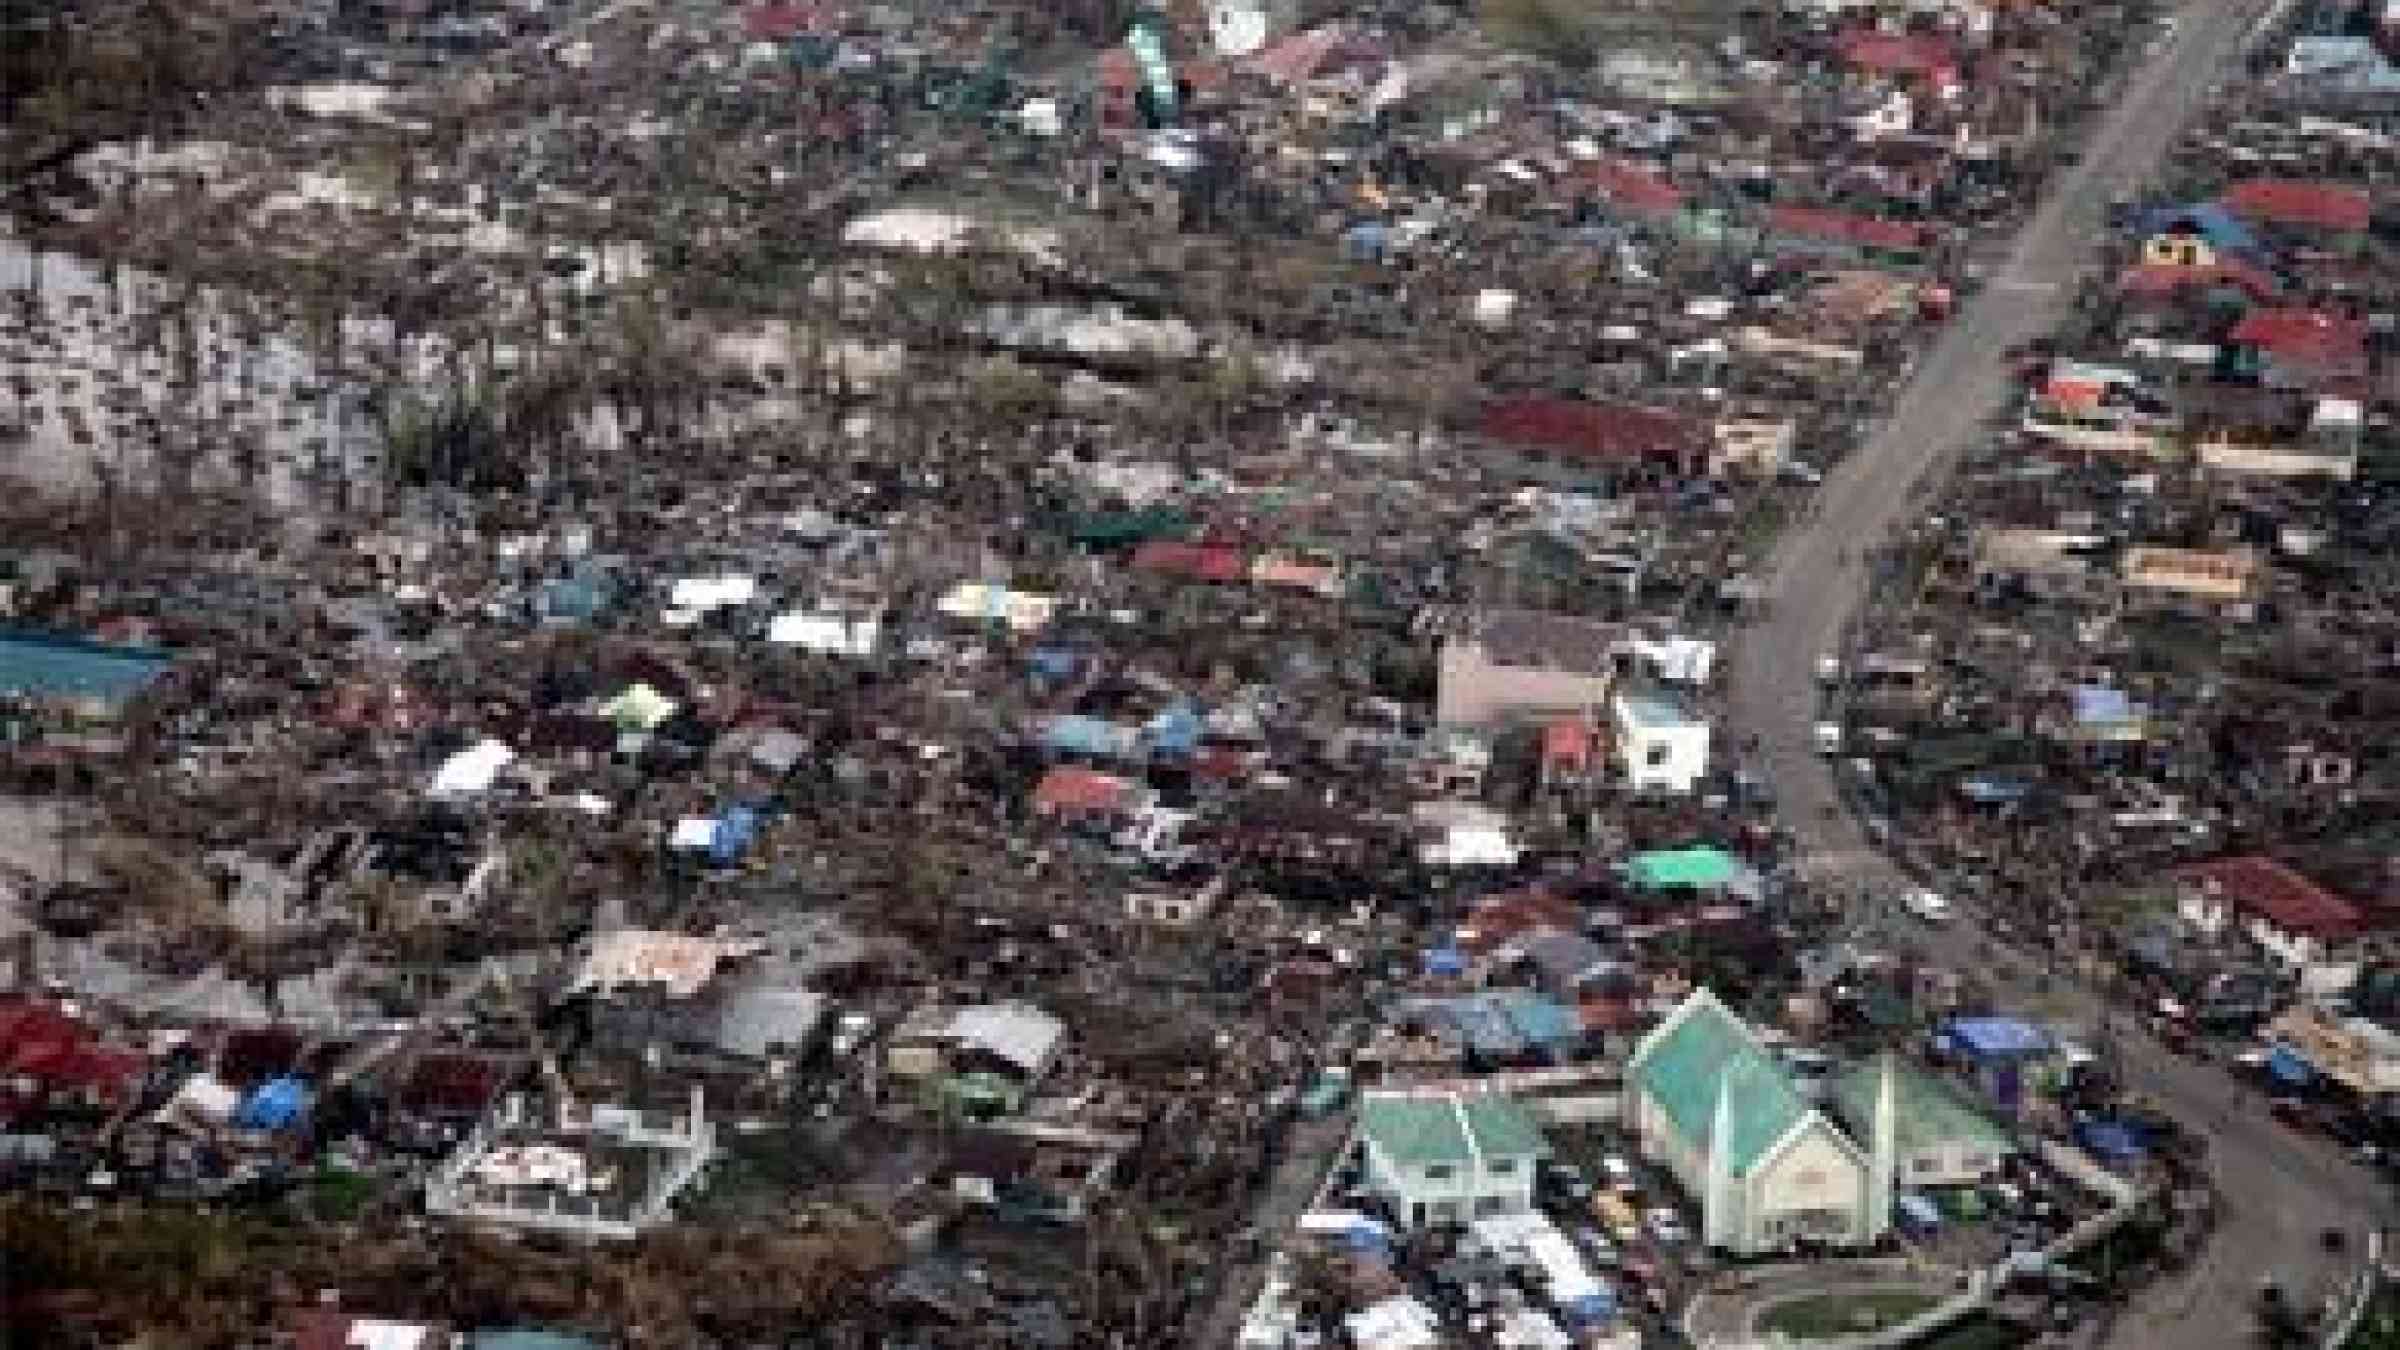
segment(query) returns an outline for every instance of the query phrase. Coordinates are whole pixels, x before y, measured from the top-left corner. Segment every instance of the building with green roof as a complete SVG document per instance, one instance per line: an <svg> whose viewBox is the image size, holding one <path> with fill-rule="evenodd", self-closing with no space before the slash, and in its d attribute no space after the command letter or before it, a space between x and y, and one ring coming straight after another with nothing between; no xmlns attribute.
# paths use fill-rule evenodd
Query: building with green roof
<svg viewBox="0 0 2400 1350"><path fill-rule="evenodd" d="M1898 1185L1915 1188L1974 1184L1992 1173L2017 1148L2013 1139L1952 1086L1916 1068L1893 1063L1895 1174ZM1878 1064L1863 1064L1835 1079L1829 1100L1835 1114L1855 1131L1871 1131L1883 1075Z"/></svg>
<svg viewBox="0 0 2400 1350"><path fill-rule="evenodd" d="M1522 1106L1504 1095L1443 1091L1369 1093L1358 1104L1358 1127L1366 1188L1386 1200L1403 1224L1413 1227L1430 1223L1463 1222L1490 1215L1530 1210L1537 1162L1549 1151L1539 1126Z"/></svg>
<svg viewBox="0 0 2400 1350"><path fill-rule="evenodd" d="M1664 1166L1701 1206L1703 1240L1711 1247L1743 1256L1790 1249L1800 1240L1847 1246L1869 1245L1882 1236L1889 1222L1893 1155L1887 1131L1879 1132L1873 1152L1863 1151L1803 1095L1793 1078L1752 1029L1706 989L1697 990L1638 1043L1624 1073L1624 1111L1645 1155Z"/></svg>

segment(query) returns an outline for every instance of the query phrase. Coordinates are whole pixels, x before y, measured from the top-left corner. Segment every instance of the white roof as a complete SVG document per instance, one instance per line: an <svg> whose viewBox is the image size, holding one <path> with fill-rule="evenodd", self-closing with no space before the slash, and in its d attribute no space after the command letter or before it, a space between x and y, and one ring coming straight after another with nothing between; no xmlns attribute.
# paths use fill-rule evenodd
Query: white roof
<svg viewBox="0 0 2400 1350"><path fill-rule="evenodd" d="M1495 1333L1494 1344L1504 1350L1572 1350L1575 1342L1548 1314L1537 1309L1521 1308L1508 1313Z"/></svg>
<svg viewBox="0 0 2400 1350"><path fill-rule="evenodd" d="M489 789L500 770L516 758L512 749L497 740L486 738L475 745L452 756L438 768L429 790L436 795L478 792Z"/></svg>
<svg viewBox="0 0 2400 1350"><path fill-rule="evenodd" d="M756 598L758 587L755 579L747 576L726 575L711 577L681 578L672 583L669 602L672 607L681 610L707 610L723 606L745 604Z"/></svg>
<svg viewBox="0 0 2400 1350"><path fill-rule="evenodd" d="M1471 1231L1490 1250L1519 1252L1543 1270L1551 1297L1562 1302L1610 1292L1608 1286L1592 1274L1579 1251L1548 1217L1536 1211L1492 1216L1473 1221Z"/></svg>
<svg viewBox="0 0 2400 1350"><path fill-rule="evenodd" d="M1062 1037L1065 1028L1060 1020L1030 1005L1014 1002L981 1005L959 1009L951 1016L945 1035L960 1045L981 1049L1028 1071L1044 1066Z"/></svg>
<svg viewBox="0 0 2400 1350"><path fill-rule="evenodd" d="M1344 1319L1344 1324L1353 1344L1361 1350L1438 1350L1442 1343L1439 1319L1425 1305L1412 1297L1401 1295L1386 1299Z"/></svg>
<svg viewBox="0 0 2400 1350"><path fill-rule="evenodd" d="M874 616L839 613L792 612L775 616L770 623L766 639L773 644L799 647L818 654L863 657L873 654L880 631L880 620Z"/></svg>
<svg viewBox="0 0 2400 1350"><path fill-rule="evenodd" d="M1021 632L1038 629L1048 624L1059 604L1056 598L978 582L968 582L952 587L937 603L937 609L949 617L976 620L1001 619L1012 629Z"/></svg>
<svg viewBox="0 0 2400 1350"><path fill-rule="evenodd" d="M356 1350L416 1350L427 1343L431 1329L423 1324L396 1322L361 1318L352 1320L346 1332L345 1345Z"/></svg>
<svg viewBox="0 0 2400 1350"><path fill-rule="evenodd" d="M230 1118L240 1101L240 1091L207 1073L200 1073L187 1078L168 1106L186 1110L203 1117L220 1120Z"/></svg>

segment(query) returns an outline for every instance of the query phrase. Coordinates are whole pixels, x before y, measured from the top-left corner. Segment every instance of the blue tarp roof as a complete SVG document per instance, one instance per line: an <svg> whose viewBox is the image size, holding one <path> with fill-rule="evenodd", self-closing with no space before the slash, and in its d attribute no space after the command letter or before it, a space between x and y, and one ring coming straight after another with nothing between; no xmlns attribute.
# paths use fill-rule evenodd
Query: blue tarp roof
<svg viewBox="0 0 2400 1350"><path fill-rule="evenodd" d="M0 694L15 694L41 699L96 699L110 704L125 702L165 672L172 658L160 649L94 642L70 636L21 630L0 630Z"/></svg>
<svg viewBox="0 0 2400 1350"><path fill-rule="evenodd" d="M2131 701L2124 691L2100 686L2080 686L2073 691L2076 722L2085 725L2107 725L2134 720Z"/></svg>
<svg viewBox="0 0 2400 1350"><path fill-rule="evenodd" d="M1971 801L1986 804L1999 804L2020 800L2029 793L2033 785L2031 780L2017 775L1987 772L1972 775L1960 781L1958 791Z"/></svg>
<svg viewBox="0 0 2400 1350"><path fill-rule="evenodd" d="M308 1087L297 1077L283 1076L268 1081L252 1091L234 1112L233 1123L241 1128L265 1130L282 1130L296 1123L306 1111L310 1098Z"/></svg>
<svg viewBox="0 0 2400 1350"><path fill-rule="evenodd" d="M1450 997L1410 999L1399 1005L1399 1012L1450 1031L1478 1053L1510 1056L1531 1047L1553 1047L1573 1040L1581 1031L1580 1018L1574 1009L1551 998L1529 990L1506 990Z"/></svg>
<svg viewBox="0 0 2400 1350"><path fill-rule="evenodd" d="M1057 751L1102 756L1119 753L1127 737L1124 729L1104 719L1071 714L1055 717L1043 728L1042 741L1047 748Z"/></svg>
<svg viewBox="0 0 2400 1350"><path fill-rule="evenodd" d="M2145 1142L2140 1131L2125 1121L2094 1119L2077 1123L2074 1133L2078 1143L2088 1152L2106 1161L2123 1162L2138 1158L2145 1152Z"/></svg>
<svg viewBox="0 0 2400 1350"><path fill-rule="evenodd" d="M569 1333L536 1329L490 1329L472 1332L466 1337L468 1350L603 1350L600 1342Z"/></svg>
<svg viewBox="0 0 2400 1350"><path fill-rule="evenodd" d="M1425 973L1435 975L1456 975L1463 974L1466 964L1465 954L1455 947L1446 946L1427 949L1423 953L1423 968Z"/></svg>
<svg viewBox="0 0 2400 1350"><path fill-rule="evenodd" d="M1582 1295L1561 1302L1560 1311L1569 1322L1580 1325L1607 1321L1617 1313L1617 1302L1612 1292L1603 1287L1600 1291Z"/></svg>
<svg viewBox="0 0 2400 1350"><path fill-rule="evenodd" d="M733 805L717 817L709 849L711 862L722 865L738 861L755 840L760 824L760 813L749 805Z"/></svg>
<svg viewBox="0 0 2400 1350"><path fill-rule="evenodd" d="M1045 679L1060 679L1073 675L1079 666L1081 659L1079 652L1068 648L1043 647L1034 649L1029 655L1028 664L1032 673Z"/></svg>
<svg viewBox="0 0 2400 1350"><path fill-rule="evenodd" d="M2220 204L2213 201L2159 208L2141 217L2137 226L2138 232L2145 235L2163 233L2180 227L2194 231L2215 248L2238 253L2254 252L2259 246L2258 236L2250 227Z"/></svg>
<svg viewBox="0 0 2400 1350"><path fill-rule="evenodd" d="M2305 1086L2316 1077L2315 1068L2298 1052L2287 1045L2277 1044L2270 1049L2265 1066L2270 1074L2282 1083L2296 1087Z"/></svg>
<svg viewBox="0 0 2400 1350"><path fill-rule="evenodd" d="M1927 1197L1920 1193L1912 1191L1903 1191L1896 1197L1895 1208L1905 1220L1920 1227L1933 1228L1940 1226L1942 1217L1938 1207Z"/></svg>
<svg viewBox="0 0 2400 1350"><path fill-rule="evenodd" d="M1144 728L1144 735L1154 749L1171 753L1189 753L1196 749L1203 730L1201 719L1188 706L1179 704L1155 716Z"/></svg>
<svg viewBox="0 0 2400 1350"><path fill-rule="evenodd" d="M2046 1054L2055 1047L2047 1032L2032 1023L2012 1018L1987 1017L1952 1019L1943 1030L1949 1044L1976 1058L2014 1058Z"/></svg>

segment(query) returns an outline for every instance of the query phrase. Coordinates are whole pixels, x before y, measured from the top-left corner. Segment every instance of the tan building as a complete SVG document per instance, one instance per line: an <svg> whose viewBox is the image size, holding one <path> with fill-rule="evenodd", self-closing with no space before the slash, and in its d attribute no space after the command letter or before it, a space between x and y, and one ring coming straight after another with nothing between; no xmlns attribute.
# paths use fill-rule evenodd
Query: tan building
<svg viewBox="0 0 2400 1350"><path fill-rule="evenodd" d="M1486 611L1467 616L1442 635L1438 671L1437 718L1442 725L1480 727L1566 716L1590 717L1605 708L1617 672L1634 658L1633 634L1622 626L1577 617L1532 611Z"/></svg>
<svg viewBox="0 0 2400 1350"><path fill-rule="evenodd" d="M2140 545L2127 550L2121 562L2120 581L2126 603L2135 607L2158 607L2234 615L2261 597L2264 573L2258 555L2246 549L2210 551Z"/></svg>

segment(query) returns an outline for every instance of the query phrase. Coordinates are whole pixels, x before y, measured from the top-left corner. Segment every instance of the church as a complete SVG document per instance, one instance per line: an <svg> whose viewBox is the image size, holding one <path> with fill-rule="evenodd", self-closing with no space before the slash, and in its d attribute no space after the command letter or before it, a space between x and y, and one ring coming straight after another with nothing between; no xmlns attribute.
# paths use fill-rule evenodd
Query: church
<svg viewBox="0 0 2400 1350"><path fill-rule="evenodd" d="M1882 1061L1868 1147L1863 1149L1808 1099L1790 1072L1749 1027L1706 989L1697 990L1639 1041L1624 1075L1623 1111L1645 1157L1667 1169L1700 1206L1702 1241L1711 1248L1743 1257L1788 1250L1802 1241L1833 1247L1867 1247L1883 1238L1893 1207L1896 1143L1895 1072L1888 1056Z"/></svg>

